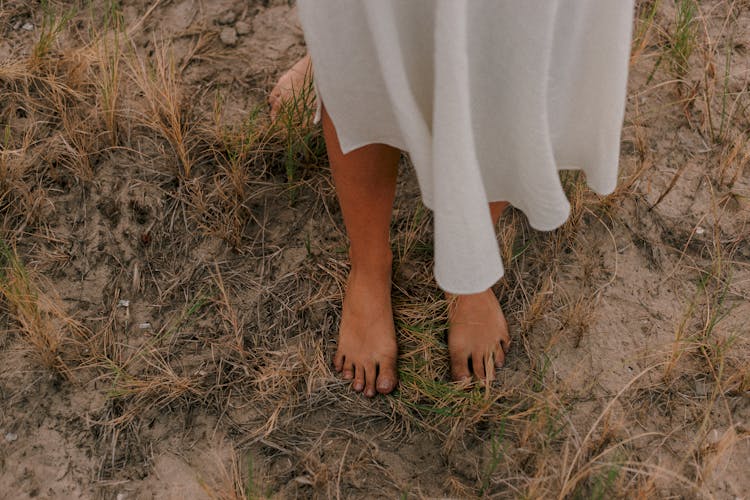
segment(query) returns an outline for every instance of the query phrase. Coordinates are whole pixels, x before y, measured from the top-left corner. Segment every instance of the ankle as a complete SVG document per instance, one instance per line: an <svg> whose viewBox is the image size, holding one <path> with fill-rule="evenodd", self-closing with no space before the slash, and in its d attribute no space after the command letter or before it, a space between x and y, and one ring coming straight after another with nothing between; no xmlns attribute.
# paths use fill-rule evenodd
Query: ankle
<svg viewBox="0 0 750 500"><path fill-rule="evenodd" d="M455 294L448 292L444 292L445 298L450 302L454 302L459 300L464 301L469 300L478 299L486 295L492 288L489 288L480 292L468 294Z"/></svg>
<svg viewBox="0 0 750 500"><path fill-rule="evenodd" d="M383 247L371 246L373 247L357 249L351 248L349 252L352 272L365 273L372 273L381 274L386 271L390 274L393 258L393 253L389 246Z"/></svg>
<svg viewBox="0 0 750 500"><path fill-rule="evenodd" d="M453 294L445 291L445 296L448 303L448 310L449 316L454 315L459 309L464 310L470 309L487 304L488 294L492 295L493 300L496 300L491 288L480 292L469 294Z"/></svg>

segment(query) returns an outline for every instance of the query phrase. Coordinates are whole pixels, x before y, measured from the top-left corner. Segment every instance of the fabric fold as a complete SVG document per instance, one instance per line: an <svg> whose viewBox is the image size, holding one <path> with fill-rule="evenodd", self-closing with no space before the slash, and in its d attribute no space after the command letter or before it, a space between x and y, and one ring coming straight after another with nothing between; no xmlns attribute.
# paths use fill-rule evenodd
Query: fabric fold
<svg viewBox="0 0 750 500"><path fill-rule="evenodd" d="M566 222L570 208L557 172L561 169L582 168L591 187L602 195L612 191L616 185L620 132L623 120L634 0L298 0L299 14L314 67L316 89L336 127L344 153L370 143L385 143L408 152L417 174L423 202L435 213L435 278L442 289L455 293L475 293L490 287L504 272L488 205L489 201L508 201L527 216L532 227L549 231Z"/></svg>

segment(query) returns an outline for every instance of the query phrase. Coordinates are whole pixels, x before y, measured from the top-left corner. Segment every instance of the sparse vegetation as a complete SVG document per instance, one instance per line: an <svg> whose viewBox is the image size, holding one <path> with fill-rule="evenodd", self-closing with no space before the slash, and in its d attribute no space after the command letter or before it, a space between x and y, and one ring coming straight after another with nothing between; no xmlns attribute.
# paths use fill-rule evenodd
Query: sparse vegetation
<svg viewBox="0 0 750 500"><path fill-rule="evenodd" d="M734 497L748 487L750 391L750 307L750 98L748 57L750 5L740 0L658 0L637 2L628 104L621 151L621 180L615 193L601 197L588 190L582 172L564 172L561 179L572 204L570 220L550 234L532 231L519 211L508 210L498 230L507 276L495 287L510 322L514 346L493 387L462 387L450 382L446 342L447 306L431 277L431 213L419 203L417 186L405 159L394 216L394 307L400 343L399 386L395 394L370 401L353 393L330 367L347 265L344 236L308 87L271 123L264 92L304 48L289 21L287 2L207 2L197 11L183 1L0 1L0 319L0 432L8 444L0 453L2 491L100 498L154 493L179 483L186 498L389 497L587 498ZM220 31L241 21L252 26L235 47L221 42ZM34 469L48 459L67 467ZM267 55L268 39L284 46Z"/></svg>
<svg viewBox="0 0 750 500"><path fill-rule="evenodd" d="M670 61L672 70L677 74L681 76L687 73L689 69L689 60L694 48L696 44L696 22L697 6L695 0L679 0L675 1L676 15L674 30L670 43L669 50Z"/></svg>

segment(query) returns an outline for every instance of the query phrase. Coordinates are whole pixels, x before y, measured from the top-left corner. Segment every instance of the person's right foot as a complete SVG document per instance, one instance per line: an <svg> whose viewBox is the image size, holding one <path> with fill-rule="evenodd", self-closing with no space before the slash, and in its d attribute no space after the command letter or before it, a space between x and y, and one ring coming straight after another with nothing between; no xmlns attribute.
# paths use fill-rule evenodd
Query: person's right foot
<svg viewBox="0 0 750 500"><path fill-rule="evenodd" d="M372 398L376 393L389 394L397 385L397 348L391 303L391 266L390 259L376 266L353 266L349 275L343 304L337 351L334 360L334 367L346 380L352 380L352 388Z"/></svg>

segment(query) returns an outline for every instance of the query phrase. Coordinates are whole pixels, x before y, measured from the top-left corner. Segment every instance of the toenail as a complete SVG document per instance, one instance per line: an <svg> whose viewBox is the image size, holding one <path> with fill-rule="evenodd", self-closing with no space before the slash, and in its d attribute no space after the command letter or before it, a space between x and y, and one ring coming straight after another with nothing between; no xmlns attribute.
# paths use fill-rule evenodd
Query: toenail
<svg viewBox="0 0 750 500"><path fill-rule="evenodd" d="M358 392L362 391L363 387L364 384L362 382L356 381L353 384L353 389Z"/></svg>
<svg viewBox="0 0 750 500"><path fill-rule="evenodd" d="M375 390L371 388L368 388L365 393L366 396L371 398L372 397L375 395Z"/></svg>
<svg viewBox="0 0 750 500"><path fill-rule="evenodd" d="M383 381L379 381L377 384L377 388L382 391L386 391L390 390L393 386L394 384L389 380L385 380Z"/></svg>

